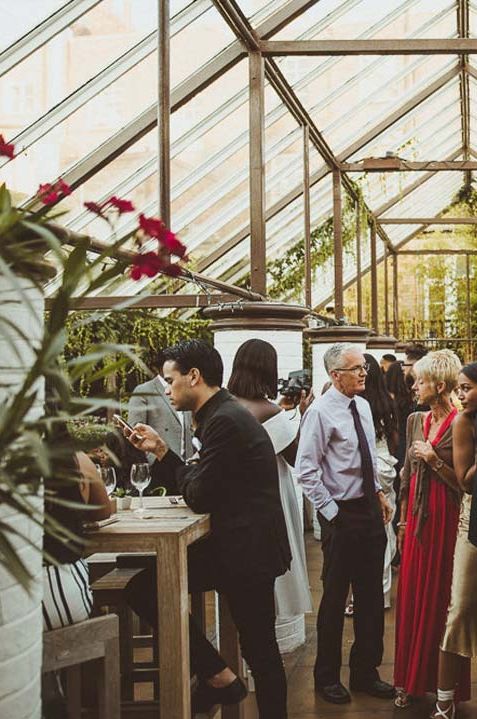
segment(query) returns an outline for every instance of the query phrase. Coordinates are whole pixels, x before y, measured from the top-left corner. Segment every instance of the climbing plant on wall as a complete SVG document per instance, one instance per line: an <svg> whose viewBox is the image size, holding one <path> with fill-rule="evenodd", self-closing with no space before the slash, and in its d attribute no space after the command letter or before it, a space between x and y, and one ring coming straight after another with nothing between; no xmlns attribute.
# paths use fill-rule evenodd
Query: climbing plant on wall
<svg viewBox="0 0 477 719"><path fill-rule="evenodd" d="M82 312L75 312L70 315L67 322L68 337L64 352L65 359L69 360L92 350L97 343L127 343L135 346L138 354L146 367L153 373L157 372L157 350L173 344L182 339L199 338L212 342L212 332L208 329L209 321L194 319L183 321L158 316L155 310L141 309L137 310L131 309L126 311L115 311L105 314ZM115 368L120 357L113 353L98 362L96 375L94 374L87 380L79 379L75 387L84 397L93 390L104 395L112 395L120 399L125 399L137 384L149 378L144 368L130 362L125 366L118 367L111 380L110 370Z"/></svg>
<svg viewBox="0 0 477 719"><path fill-rule="evenodd" d="M271 281L268 290L269 296L274 299L302 300L304 283L305 261L305 241L303 237L298 242L288 249L284 255L278 259L268 263L267 268ZM331 216L311 231L311 264L312 274L333 256L334 248L333 225L333 217ZM343 247L349 250L356 235L356 207L354 201L346 194L343 201L342 222L342 235ZM361 194L358 186L355 187L360 200L362 223L366 222L361 202Z"/></svg>

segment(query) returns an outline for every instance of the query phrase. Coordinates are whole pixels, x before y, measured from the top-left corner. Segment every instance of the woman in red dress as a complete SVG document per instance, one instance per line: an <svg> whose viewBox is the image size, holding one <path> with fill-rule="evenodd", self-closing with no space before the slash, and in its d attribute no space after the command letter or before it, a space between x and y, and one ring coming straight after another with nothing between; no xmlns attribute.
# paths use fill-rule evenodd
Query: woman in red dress
<svg viewBox="0 0 477 719"><path fill-rule="evenodd" d="M413 366L416 380L413 389L417 392L420 404L428 404L430 412L416 412L410 415L407 422L406 459L401 474L401 510L398 539L402 555L396 612L395 679L396 693L395 705L399 707L407 707L412 697L421 697L427 692L436 692L439 648L444 628L449 600L461 494L453 467L452 448L452 423L457 413L450 400L450 394L457 384L460 362L457 356L449 350L441 350L427 354ZM468 698L470 687L470 666L466 666L459 683L461 700Z"/></svg>

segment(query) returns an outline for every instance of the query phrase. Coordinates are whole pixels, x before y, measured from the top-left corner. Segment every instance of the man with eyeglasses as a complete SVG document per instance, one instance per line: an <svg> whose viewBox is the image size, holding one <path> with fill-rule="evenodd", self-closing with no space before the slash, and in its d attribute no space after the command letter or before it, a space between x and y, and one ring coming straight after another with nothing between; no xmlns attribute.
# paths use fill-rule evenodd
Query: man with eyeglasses
<svg viewBox="0 0 477 719"><path fill-rule="evenodd" d="M369 404L360 394L364 389L368 368L363 355L353 344L340 343L331 346L324 355L325 368L333 384L328 391L316 399L306 412L302 421L296 468L304 492L314 505L321 528L323 559L323 594L317 618L317 653L314 671L315 691L330 703L343 704L351 700L350 694L340 681L342 640L345 606L350 584L353 592L355 640L350 653L350 687L352 691L361 691L380 698L393 698L395 688L380 680L378 669L383 655L384 607L382 576L386 540L384 524L391 520L392 510L385 498L377 479L374 423Z"/></svg>

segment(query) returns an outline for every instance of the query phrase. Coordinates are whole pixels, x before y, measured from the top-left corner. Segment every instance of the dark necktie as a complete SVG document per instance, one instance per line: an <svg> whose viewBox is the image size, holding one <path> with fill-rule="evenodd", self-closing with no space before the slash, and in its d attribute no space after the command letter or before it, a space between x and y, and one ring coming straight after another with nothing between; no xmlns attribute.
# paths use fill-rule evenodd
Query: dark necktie
<svg viewBox="0 0 477 719"><path fill-rule="evenodd" d="M358 411L354 398L349 405L352 414L356 432L357 433L359 450L361 456L361 460L363 481L363 490L373 509L376 503L376 492L374 476L374 469L367 439Z"/></svg>

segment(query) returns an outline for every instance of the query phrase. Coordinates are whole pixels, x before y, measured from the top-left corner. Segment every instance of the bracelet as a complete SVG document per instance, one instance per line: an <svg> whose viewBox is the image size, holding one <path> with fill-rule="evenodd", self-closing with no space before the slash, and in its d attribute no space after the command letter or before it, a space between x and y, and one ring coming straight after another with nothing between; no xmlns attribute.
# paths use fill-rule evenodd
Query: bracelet
<svg viewBox="0 0 477 719"><path fill-rule="evenodd" d="M398 528L405 528L407 524L407 522L403 521L405 522L398 522L397 525Z"/></svg>

